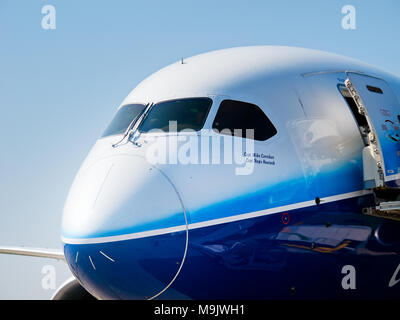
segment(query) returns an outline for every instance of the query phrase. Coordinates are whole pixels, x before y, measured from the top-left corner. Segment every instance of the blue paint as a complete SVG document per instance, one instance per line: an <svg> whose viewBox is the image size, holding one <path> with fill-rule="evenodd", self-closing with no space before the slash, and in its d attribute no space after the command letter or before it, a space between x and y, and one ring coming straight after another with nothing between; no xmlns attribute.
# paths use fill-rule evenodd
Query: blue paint
<svg viewBox="0 0 400 320"><path fill-rule="evenodd" d="M260 190L236 197L231 199L207 206L205 206L197 210L187 212L187 218L190 223L196 223L216 219L262 210L313 200L317 197L321 198L356 191L362 190L362 175L361 158L358 161L343 163L338 170L338 163L333 166L326 166L321 173L307 181L304 177L300 177L270 185ZM115 236L127 234L185 225L185 217L183 212L174 213L163 219L156 218L152 221L145 224L137 224L118 229L114 228L112 224L106 227L107 231L100 231L89 234L74 234L63 229L62 235L66 238L81 239Z"/></svg>
<svg viewBox="0 0 400 320"><path fill-rule="evenodd" d="M190 230L187 256L177 280L158 298L165 299L177 298L206 299L281 299L370 298L383 299L400 297L400 283L390 288L388 283L400 261L400 223L361 214L361 208L373 204L372 196L368 195L290 211L290 223L286 225L282 222L282 213L202 228ZM92 292L106 298L139 299L148 298L165 288L175 275L184 254L185 232L176 233L138 239L100 244L77 245L65 244L65 256L74 275ZM353 265L356 269L356 290L344 290L340 284L344 276L341 272L343 265ZM115 259L114 263L102 255L100 250ZM87 256L91 256L96 269L91 264ZM78 252L78 263L74 263Z"/></svg>
<svg viewBox="0 0 400 320"><path fill-rule="evenodd" d="M183 211L177 213L173 213L166 218L162 219L155 219L152 221L144 224L140 224L126 227L127 228L120 228L116 229L112 227L112 225L109 226L107 231L103 231L93 232L89 234L76 233L68 232L65 230L62 231L62 236L66 238L75 239L83 239L103 237L115 236L146 231L154 230L176 226L185 225L185 218Z"/></svg>

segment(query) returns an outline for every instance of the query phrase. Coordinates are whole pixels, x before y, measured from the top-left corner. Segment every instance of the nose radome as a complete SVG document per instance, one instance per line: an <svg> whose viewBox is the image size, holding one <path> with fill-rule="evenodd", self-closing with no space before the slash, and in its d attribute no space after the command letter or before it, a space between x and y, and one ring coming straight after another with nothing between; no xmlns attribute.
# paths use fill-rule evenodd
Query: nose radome
<svg viewBox="0 0 400 320"><path fill-rule="evenodd" d="M64 207L62 230L65 257L71 270L85 288L94 295L101 298L145 299L157 296L167 290L171 292L171 285L177 277L185 259L188 238L187 219L183 204L177 190L170 179L161 171L148 163L141 156L119 155L99 160L76 176Z"/></svg>
<svg viewBox="0 0 400 320"><path fill-rule="evenodd" d="M88 239L121 236L128 234L186 225L186 219L182 202L176 188L165 174L151 165L143 157L123 155L106 158L98 161L84 171L79 173L75 179L69 193L64 209L62 226L64 238L81 239Z"/></svg>

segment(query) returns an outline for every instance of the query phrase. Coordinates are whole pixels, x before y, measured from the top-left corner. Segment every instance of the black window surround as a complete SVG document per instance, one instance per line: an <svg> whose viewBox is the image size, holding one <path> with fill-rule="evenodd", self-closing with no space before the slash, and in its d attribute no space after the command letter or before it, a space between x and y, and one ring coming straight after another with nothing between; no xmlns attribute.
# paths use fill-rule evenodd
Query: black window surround
<svg viewBox="0 0 400 320"><path fill-rule="evenodd" d="M223 134L237 136L245 138L253 138L254 140L263 141L267 140L277 134L277 130L270 120L265 114L260 107L254 104L235 100L223 100L220 105L216 115L212 126L213 130ZM246 137L246 129L254 129L254 137Z"/></svg>

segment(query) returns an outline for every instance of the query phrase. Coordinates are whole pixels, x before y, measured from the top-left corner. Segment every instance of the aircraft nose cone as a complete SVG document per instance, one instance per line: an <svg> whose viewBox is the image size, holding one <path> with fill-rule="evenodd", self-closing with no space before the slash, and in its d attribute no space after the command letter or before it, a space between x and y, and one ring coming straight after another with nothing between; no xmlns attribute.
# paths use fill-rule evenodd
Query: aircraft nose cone
<svg viewBox="0 0 400 320"><path fill-rule="evenodd" d="M101 298L146 299L154 297L166 290L176 278L183 263L187 245L187 222L185 210L179 194L172 182L163 172L147 163L143 157L124 155L102 159L78 173L71 188L63 213L62 234L65 256L71 270L85 288L95 296Z"/></svg>

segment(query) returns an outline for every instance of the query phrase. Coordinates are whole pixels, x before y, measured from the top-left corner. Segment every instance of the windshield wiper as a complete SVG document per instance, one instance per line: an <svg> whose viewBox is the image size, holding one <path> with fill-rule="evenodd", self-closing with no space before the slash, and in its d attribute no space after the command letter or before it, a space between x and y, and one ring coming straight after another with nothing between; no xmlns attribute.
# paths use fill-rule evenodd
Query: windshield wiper
<svg viewBox="0 0 400 320"><path fill-rule="evenodd" d="M134 118L130 123L128 127L125 131L123 136L119 141L112 145L113 148L117 147L127 136L128 138L127 137L128 142L129 140L132 135L137 129L140 124L147 114L149 110L152 105L152 103L148 104L147 104L145 108L140 115Z"/></svg>

